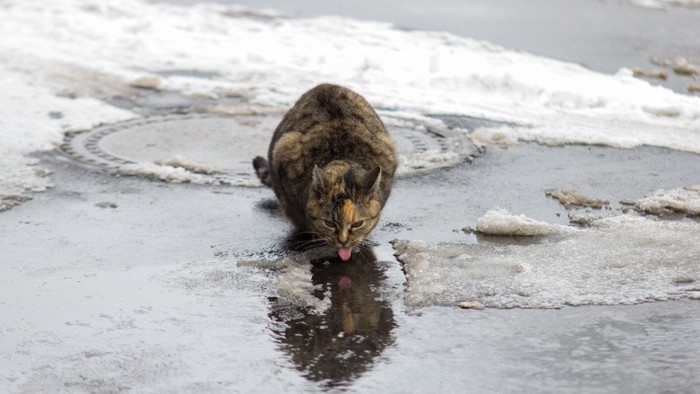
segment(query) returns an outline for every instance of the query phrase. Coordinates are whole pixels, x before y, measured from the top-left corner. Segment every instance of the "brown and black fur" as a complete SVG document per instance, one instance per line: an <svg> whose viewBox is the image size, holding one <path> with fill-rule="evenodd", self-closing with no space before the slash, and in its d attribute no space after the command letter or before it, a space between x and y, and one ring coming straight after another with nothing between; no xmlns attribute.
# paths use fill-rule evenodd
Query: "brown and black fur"
<svg viewBox="0 0 700 394"><path fill-rule="evenodd" d="M321 84L304 94L287 113L275 131L268 152L268 160L257 156L252 163L262 183L272 187L279 201L281 210L298 229L314 233L318 237L337 247L351 247L360 244L376 225L380 213L390 194L397 162L394 144L380 119L370 105L359 95L344 87L328 84Z"/></svg>

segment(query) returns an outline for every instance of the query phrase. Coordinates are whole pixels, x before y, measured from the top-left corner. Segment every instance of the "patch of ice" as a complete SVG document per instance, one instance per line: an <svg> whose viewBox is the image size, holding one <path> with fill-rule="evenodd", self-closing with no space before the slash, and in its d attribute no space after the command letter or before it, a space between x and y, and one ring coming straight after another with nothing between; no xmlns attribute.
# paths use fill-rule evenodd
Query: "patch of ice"
<svg viewBox="0 0 700 394"><path fill-rule="evenodd" d="M322 290L322 285L313 285L312 278L311 267L308 259L301 257L284 257L280 263L283 269L278 278L277 286L280 299L280 304L289 304L300 307L306 307L310 308L311 312L319 315L324 313L331 305L330 294L326 294L322 299L317 298L313 293L318 290Z"/></svg>
<svg viewBox="0 0 700 394"><path fill-rule="evenodd" d="M237 178L233 179L222 179L218 181L222 184L226 184L235 186L256 187L263 187L264 185L256 178Z"/></svg>
<svg viewBox="0 0 700 394"><path fill-rule="evenodd" d="M425 152L412 154L410 157L403 155L398 156L399 166L397 170L399 174L412 172L427 168L431 169L451 166L460 159L459 155L455 152L443 152L435 150L430 150Z"/></svg>
<svg viewBox="0 0 700 394"><path fill-rule="evenodd" d="M185 183L208 184L214 183L214 179L210 177L205 176L191 172L184 168L170 166L168 165L160 165L152 163L140 163L138 164L131 164L123 165L118 168L117 172L123 175L132 176L143 176L174 183Z"/></svg>
<svg viewBox="0 0 700 394"><path fill-rule="evenodd" d="M541 236L548 235L566 234L577 231L574 228L551 224L544 222L535 220L524 215L513 215L504 209L494 208L477 220L477 231L484 234L495 235Z"/></svg>
<svg viewBox="0 0 700 394"><path fill-rule="evenodd" d="M407 279L406 304L413 307L432 305L455 306L466 300L477 301L489 308L557 308L569 305L604 305L627 304L684 298L697 295L700 274L700 225L690 223L657 221L635 216L627 215L595 220L589 229L574 231L531 245L505 245L483 242L475 245L455 244L428 245L418 241L397 241L394 245L398 258L404 265Z"/></svg>
<svg viewBox="0 0 700 394"><path fill-rule="evenodd" d="M668 190L658 190L645 196L636 202L635 209L644 212L655 215L662 214L669 211L685 213L689 216L700 216L700 185L693 185L680 188Z"/></svg>
<svg viewBox="0 0 700 394"><path fill-rule="evenodd" d="M169 166L178 168L182 168L191 172L200 174L204 174L209 175L217 173L222 171L218 167L208 164L198 163L188 158L181 155L176 155L168 159L156 161L155 164L163 166Z"/></svg>

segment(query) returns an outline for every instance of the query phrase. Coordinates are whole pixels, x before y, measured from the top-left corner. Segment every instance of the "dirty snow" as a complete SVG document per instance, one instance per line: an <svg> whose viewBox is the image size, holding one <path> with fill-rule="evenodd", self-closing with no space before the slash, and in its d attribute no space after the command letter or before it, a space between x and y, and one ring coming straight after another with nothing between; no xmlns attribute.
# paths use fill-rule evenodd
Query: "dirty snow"
<svg viewBox="0 0 700 394"><path fill-rule="evenodd" d="M566 190L546 190L545 195L549 196L559 201L563 205L568 208L573 206L586 207L590 207L596 209L600 209L604 206L609 205L609 201L587 197L583 193L578 186L574 186L570 189Z"/></svg>
<svg viewBox="0 0 700 394"><path fill-rule="evenodd" d="M17 1L3 2L0 47L1 89L11 93L0 97L3 114L0 149L4 157L1 195L17 189L42 189L49 184L39 176L27 175L26 168L35 164L27 155L33 151L50 149L60 141L61 133L136 116L94 99L109 97L130 88L130 83L157 75L158 88L207 97L238 94L251 104L285 109L306 90L320 82L341 83L357 90L378 107L421 113L464 114L521 124L506 131L515 138L552 144L569 143L598 144L629 148L641 145L656 145L700 153L700 99L675 93L634 78L631 70L624 69L614 75L603 75L575 65L509 50L484 42L438 32L403 31L386 24L331 17L296 20L281 19L272 14L221 5L176 6L135 1L60 0L47 3ZM210 78L159 71L193 70L210 72Z"/></svg>
<svg viewBox="0 0 700 394"><path fill-rule="evenodd" d="M557 308L569 305L613 305L696 297L700 294L700 226L692 223L658 221L630 215L594 220L590 228L559 234L529 245L506 245L484 241L474 245L448 243L431 245L418 241L397 241L394 246L400 261L404 264L408 285L404 300L410 306L441 305L456 306L463 301L478 302L489 308ZM480 220L498 224L508 217L505 212L491 212ZM512 216L510 220L515 223L532 222L521 216ZM512 234L519 234L519 227L514 226Z"/></svg>
<svg viewBox="0 0 700 394"><path fill-rule="evenodd" d="M684 213L690 216L700 216L700 185L694 185L668 190L658 190L648 194L636 202L635 209L647 213L656 215L666 213L670 211Z"/></svg>

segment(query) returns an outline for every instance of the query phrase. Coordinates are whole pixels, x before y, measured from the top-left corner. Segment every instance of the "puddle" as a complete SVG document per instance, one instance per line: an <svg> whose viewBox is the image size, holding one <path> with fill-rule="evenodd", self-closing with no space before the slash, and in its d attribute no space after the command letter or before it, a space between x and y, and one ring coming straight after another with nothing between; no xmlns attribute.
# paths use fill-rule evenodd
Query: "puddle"
<svg viewBox="0 0 700 394"><path fill-rule="evenodd" d="M382 290L385 286L387 264L379 263L371 249L366 248L360 253L354 254L349 263L320 258L302 266L308 277L309 285L313 287L313 296L324 303L324 310L291 304L288 297L290 291L306 290L287 274L283 274L278 285L281 295L270 299L270 317L273 322L272 332L281 350L307 379L322 383L328 387L336 387L345 385L366 372L394 341L393 331L396 325L391 303Z"/></svg>
<svg viewBox="0 0 700 394"><path fill-rule="evenodd" d="M396 261L388 261L379 259L373 248L365 247L353 254L349 262L341 262L332 250L326 255L314 249L293 253L294 245L305 245L296 233L287 239L277 259L270 255L250 256L238 262L238 271L255 272L243 276L267 278L268 288L264 293L269 295L268 302L271 335L282 353L304 377L327 388L339 388L349 384L372 368L385 350L395 342L393 331L397 326L394 316L394 302L400 299L403 277L399 278L400 283L396 283L398 265ZM381 256L391 255L391 248L387 245L376 249ZM232 275L226 274L226 284L231 281Z"/></svg>
<svg viewBox="0 0 700 394"><path fill-rule="evenodd" d="M243 114L225 117L208 114L177 115L157 116L106 125L86 132L67 134L61 149L68 156L78 161L101 168L110 169L125 175L138 175L176 183L185 182L248 186L261 186L252 169L251 161L256 155L265 155L273 131L281 120L282 115ZM475 154L476 150L460 131L454 131L435 121L424 121L385 115L383 119L396 142L400 165L397 176L404 176L452 166L460 162L469 154ZM172 166L164 163L172 162L174 157L194 168L216 168L215 174L201 174L184 166Z"/></svg>

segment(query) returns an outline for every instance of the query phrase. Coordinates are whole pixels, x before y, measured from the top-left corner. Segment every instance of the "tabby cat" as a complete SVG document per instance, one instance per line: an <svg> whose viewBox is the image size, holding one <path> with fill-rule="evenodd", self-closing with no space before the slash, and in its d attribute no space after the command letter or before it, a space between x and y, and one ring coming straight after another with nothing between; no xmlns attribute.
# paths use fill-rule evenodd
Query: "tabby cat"
<svg viewBox="0 0 700 394"><path fill-rule="evenodd" d="M394 143L378 116L366 100L356 93L344 87L328 84L321 84L304 94L287 113L274 132L268 151L268 159L259 156L252 160L256 173L264 184L272 187L278 199L282 212L299 230L310 232L316 238L335 248L342 261L349 261L353 248L361 244L377 224L380 213L390 194L397 161Z"/></svg>

